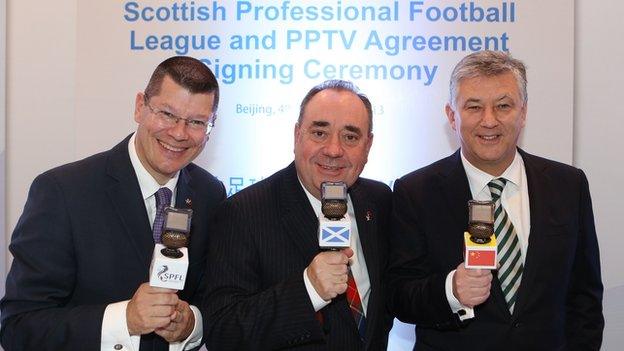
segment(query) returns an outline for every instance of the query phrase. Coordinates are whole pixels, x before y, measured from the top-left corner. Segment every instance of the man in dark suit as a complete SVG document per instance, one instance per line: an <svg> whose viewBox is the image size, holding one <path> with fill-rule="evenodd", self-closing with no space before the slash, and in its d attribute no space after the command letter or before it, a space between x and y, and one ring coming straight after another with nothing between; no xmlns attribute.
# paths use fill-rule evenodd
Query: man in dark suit
<svg viewBox="0 0 624 351"><path fill-rule="evenodd" d="M385 350L391 319L385 308L386 301L382 278L387 259L386 230L390 213L391 199L390 189L384 184L358 177L365 166L372 141L372 109L369 100L349 82L335 80L323 83L313 88L302 101L299 118L294 130L294 163L266 179L247 188L228 199L215 216L215 231L210 239L207 272L208 291L205 296L202 312L205 318L207 347L211 350L261 350L284 349L321 350ZM324 181L344 181L349 188L348 214L351 218L353 234L350 248L340 251L320 252L318 238L321 186Z"/></svg>
<svg viewBox="0 0 624 351"><path fill-rule="evenodd" d="M200 281L204 273L209 219L214 209L225 197L225 189L217 179L191 162L203 149L213 125L219 97L217 81L211 71L199 61L188 57L173 57L162 62L155 70L145 91L137 94L134 117L138 125L137 131L110 150L45 172L34 180L22 215L13 233L10 250L14 258L6 283L6 294L1 303L2 320L1 341L5 350L177 350L199 348L202 336L202 319L198 309L188 304L197 304L200 294ZM184 291L152 287L147 283L154 244L152 223L168 204L180 208L191 208L194 212L188 249L190 262Z"/></svg>
<svg viewBox="0 0 624 351"><path fill-rule="evenodd" d="M604 323L602 312L602 288L598 247L587 180L583 172L573 167L531 155L517 148L518 137L525 124L527 109L526 72L524 64L505 53L486 51L471 54L461 60L451 75L450 100L445 109L452 128L457 134L462 148L452 155L396 180L394 188L393 220L396 225L392 234L389 278L392 304L399 320L416 324L416 350L596 350L600 348ZM497 270L465 269L463 256L464 234L468 226L468 203L470 199L494 202L496 208L494 225L498 247Z"/></svg>

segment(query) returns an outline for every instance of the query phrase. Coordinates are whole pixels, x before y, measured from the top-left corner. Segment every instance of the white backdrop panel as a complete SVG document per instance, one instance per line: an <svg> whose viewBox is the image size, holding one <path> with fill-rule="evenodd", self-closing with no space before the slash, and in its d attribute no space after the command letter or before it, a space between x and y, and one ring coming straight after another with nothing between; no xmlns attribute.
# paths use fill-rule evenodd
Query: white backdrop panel
<svg viewBox="0 0 624 351"><path fill-rule="evenodd" d="M292 160L292 132L301 99L309 88L327 78L352 79L371 99L375 109L375 141L364 175L391 184L395 178L451 153L457 146L443 113L448 94L448 78L455 63L468 52L488 47L510 51L529 65L529 122L520 144L528 151L568 163L572 162L572 115L574 51L574 6L565 0L543 2L521 1L299 1L105 1L85 0L78 2L77 33L75 146L79 158L107 149L136 128L132 119L134 95L143 89L155 65L171 55L185 54L204 60L218 76L223 91L217 126L198 163L217 175L232 193L280 169ZM412 327L400 327L393 332L391 349L410 348ZM259 39L259 46L238 48L236 35L246 40ZM371 7L375 13L362 20L363 7ZM195 39L198 49L188 48L183 43ZM477 21L482 11L490 20ZM397 42L406 46L396 48Z"/></svg>
<svg viewBox="0 0 624 351"><path fill-rule="evenodd" d="M180 53L194 56L207 62L220 79L222 98L217 126L206 150L198 161L227 184L241 182L238 190L286 165L292 158L292 131L301 98L311 86L327 78L343 78L355 81L370 97L375 107L375 142L364 175L389 183L395 178L452 152L457 147L442 110L447 98L448 77L454 64L470 50L470 45L453 47L453 43L472 42L475 50L486 46L473 44L481 41L510 51L529 65L530 99L529 123L522 142L530 151L570 163L572 158L573 26L573 9L566 0L545 3L485 1L474 1L475 8L499 10L500 22L462 22L462 1L411 1L316 1L302 2L274 1L195 1L191 2L147 1L126 2L82 1L78 5L77 102L76 146L82 157L104 149L133 129L132 109L134 93L143 89L154 66L165 58ZM317 9L322 17L323 5L339 20L297 20L294 13L280 9L301 6L303 11ZM387 7L390 20L345 20L366 5L373 8L378 19ZM262 38L260 48L234 49L236 35ZM210 37L220 40L219 48L185 49L184 40L203 40L204 46ZM202 7L217 19L188 21L179 20L185 15L198 17ZM339 69L346 66L344 74L321 74L322 69ZM247 6L263 6L257 17L246 11ZM395 40L406 43L406 47L395 49ZM171 37L173 49L163 49ZM251 77L241 65L251 66ZM432 20L445 14L449 20ZM231 77L231 72L241 72L242 76ZM443 40L449 40L449 47L445 50ZM182 5L187 5L189 11L181 12ZM295 39L309 35L309 41ZM417 35L417 49L412 43ZM465 15L469 20L471 11L466 11Z"/></svg>
<svg viewBox="0 0 624 351"><path fill-rule="evenodd" d="M3 210L0 213L0 228L6 228L5 219L6 211L4 211L6 198L5 194L6 174L5 170L6 152L6 101L6 95L5 91L6 87L6 0L0 0L0 208ZM2 235L0 241L0 272L6 272L7 259L6 256L6 246L5 235ZM5 290L4 283L0 287L0 294L3 295Z"/></svg>

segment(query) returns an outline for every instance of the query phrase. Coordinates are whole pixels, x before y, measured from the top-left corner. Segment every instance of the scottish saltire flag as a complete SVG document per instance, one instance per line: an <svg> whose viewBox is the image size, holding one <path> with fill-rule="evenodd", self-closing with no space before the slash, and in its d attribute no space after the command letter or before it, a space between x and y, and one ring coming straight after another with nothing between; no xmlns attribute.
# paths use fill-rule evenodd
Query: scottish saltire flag
<svg viewBox="0 0 624 351"><path fill-rule="evenodd" d="M321 246L325 246L346 247L350 246L350 226L325 226L321 228Z"/></svg>

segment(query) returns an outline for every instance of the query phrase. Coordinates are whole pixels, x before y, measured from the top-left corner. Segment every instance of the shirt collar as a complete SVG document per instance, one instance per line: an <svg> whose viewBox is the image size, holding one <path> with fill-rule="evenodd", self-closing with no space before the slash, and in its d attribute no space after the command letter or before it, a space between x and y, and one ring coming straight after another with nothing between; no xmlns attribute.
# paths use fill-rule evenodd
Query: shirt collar
<svg viewBox="0 0 624 351"><path fill-rule="evenodd" d="M520 187L522 180L522 174L524 166L522 158L518 151L516 150L514 158L512 162L504 172L499 176L493 176L479 169L473 165L464 157L463 152L460 152L462 162L467 176L472 194L478 194L485 189L490 181L496 178L505 178L508 184L513 184L516 188Z"/></svg>
<svg viewBox="0 0 624 351"><path fill-rule="evenodd" d="M136 133L134 133L130 139L128 145L128 149L131 162L137 177L143 198L145 200L154 195L155 192L162 187L145 168L141 162L136 151L135 141ZM169 188L174 195L180 172L179 171L163 186ZM172 198L172 205L175 200Z"/></svg>

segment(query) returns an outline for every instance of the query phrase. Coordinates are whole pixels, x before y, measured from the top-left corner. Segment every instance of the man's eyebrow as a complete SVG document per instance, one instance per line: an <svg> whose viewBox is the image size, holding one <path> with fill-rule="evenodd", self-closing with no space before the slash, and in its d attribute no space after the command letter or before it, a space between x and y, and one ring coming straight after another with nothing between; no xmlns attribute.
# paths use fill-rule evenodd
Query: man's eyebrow
<svg viewBox="0 0 624 351"><path fill-rule="evenodd" d="M326 121L314 121L310 124L313 126L320 127L326 127L330 125L330 123Z"/></svg>
<svg viewBox="0 0 624 351"><path fill-rule="evenodd" d="M361 135L363 134L360 128L352 125L348 125L344 128L348 131L355 133L359 135Z"/></svg>
<svg viewBox="0 0 624 351"><path fill-rule="evenodd" d="M470 103L481 103L481 99L475 98L470 98L465 101L465 104Z"/></svg>
<svg viewBox="0 0 624 351"><path fill-rule="evenodd" d="M506 93L502 95L497 98L496 97L496 101L500 101L505 99L507 98L512 99L512 97L508 94Z"/></svg>

